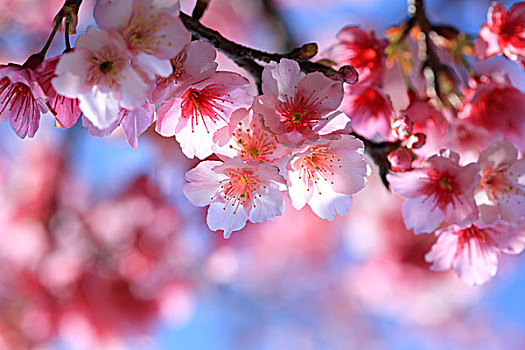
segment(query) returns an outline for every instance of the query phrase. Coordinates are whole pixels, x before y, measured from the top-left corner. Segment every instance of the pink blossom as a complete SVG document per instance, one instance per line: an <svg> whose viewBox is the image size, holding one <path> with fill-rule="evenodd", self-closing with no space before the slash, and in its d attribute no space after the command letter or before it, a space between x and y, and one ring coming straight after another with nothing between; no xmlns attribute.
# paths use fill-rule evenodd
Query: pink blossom
<svg viewBox="0 0 525 350"><path fill-rule="evenodd" d="M474 199L474 189L479 179L479 165L472 163L463 167L459 166L459 154L443 150L439 153L427 159L426 166L406 172L390 174L387 177L393 191L408 199L403 204L403 218L408 229L413 229L416 234L424 232L432 232L443 222L450 224L469 224L478 218L478 211Z"/></svg>
<svg viewBox="0 0 525 350"><path fill-rule="evenodd" d="M45 104L46 97L41 87L37 82L35 74L31 69L22 67L17 65L9 64L11 65L0 65L0 121L8 121L15 132L20 138L33 137L38 129L41 114L47 111Z"/></svg>
<svg viewBox="0 0 525 350"><path fill-rule="evenodd" d="M179 1L166 1L162 2L151 0L100 0L94 10L94 16L100 28L107 31L114 30L121 34L132 53L134 63L152 79L155 75L168 76L172 73L171 66L168 60L175 56L190 40L191 36L178 17L179 9Z"/></svg>
<svg viewBox="0 0 525 350"><path fill-rule="evenodd" d="M502 143L498 141L493 143L481 153L478 162L481 168L481 179L476 189L477 193L476 198L481 202L477 204L483 204L480 209L481 219L485 222L492 222L499 218L513 224L519 224L524 222L525 216L525 159L521 159L517 160L518 152L514 146L509 142Z"/></svg>
<svg viewBox="0 0 525 350"><path fill-rule="evenodd" d="M352 203L351 195L363 189L366 183L366 177L368 173L368 168L363 156L364 144L353 136L343 135L340 139L312 145L303 152L296 154L287 166L287 180L288 192L295 209L302 209L307 203L315 214L324 219L334 220L337 215L346 215Z"/></svg>
<svg viewBox="0 0 525 350"><path fill-rule="evenodd" d="M129 145L134 149L138 149L138 137L147 130L150 125L155 121L155 105L147 103L141 107L131 110L121 109L116 120L109 127L102 129L96 127L86 118L82 118L83 126L87 127L89 133L93 136L102 137L110 135L118 126L122 126L122 130Z"/></svg>
<svg viewBox="0 0 525 350"><path fill-rule="evenodd" d="M464 227L453 225L438 232L439 238L426 255L425 260L432 263L431 270L441 271L453 268L462 280L469 285L473 286L483 284L496 274L498 261L497 253L516 254L522 252L525 247L525 231L511 226L503 221L498 221L489 226L477 223Z"/></svg>
<svg viewBox="0 0 525 350"><path fill-rule="evenodd" d="M80 102L80 107L85 116L95 127L103 129L109 127L118 118L118 114L121 108L132 110L141 106L145 103L149 86L142 78L139 72L134 69L131 64L131 54L122 38L117 34L89 27L86 33L78 37L74 51L61 56L55 71L56 76L51 82L57 93L70 98L78 98Z"/></svg>
<svg viewBox="0 0 525 350"><path fill-rule="evenodd" d="M280 63L273 62L267 65L263 72L263 90L264 94L256 99L253 106L254 112L260 115L264 127L276 135L278 141L287 147L298 147L307 141L314 141L318 139L320 130L337 115L335 111L340 104L343 96L342 82L331 80L321 73L316 72L305 75L300 69L299 64L294 60L282 59Z"/></svg>
<svg viewBox="0 0 525 350"><path fill-rule="evenodd" d="M263 165L251 166L235 159L229 159L224 162L214 161L205 161L200 163L186 174L186 179L190 182L184 186L184 193L191 203L197 206L203 206L210 205L208 210L207 223L212 231L224 230L224 238L229 238L232 232L242 229L248 220L254 223L273 220L275 216L282 215L284 211L284 201L278 184L284 184L284 179L279 175L276 167Z"/></svg>
<svg viewBox="0 0 525 350"><path fill-rule="evenodd" d="M376 39L372 30L368 33L359 27L355 26L349 26L344 28L336 35L339 42L328 49L328 55L330 59L336 62L338 66L349 65L353 66L359 74L359 79L358 84L362 85L371 83L380 79L384 70L385 60L385 55L384 50L388 44L387 40L382 39L380 40Z"/></svg>
<svg viewBox="0 0 525 350"><path fill-rule="evenodd" d="M183 152L189 158L197 157L202 159L212 154L213 136L218 129L228 125L232 112L239 108L246 107L251 104L252 99L247 93L245 89L248 84L248 80L238 74L230 72L216 72L214 75L195 84L180 93L173 100L163 103L158 111L157 118L156 131L163 136L171 136L175 135L177 140L180 144Z"/></svg>
<svg viewBox="0 0 525 350"><path fill-rule="evenodd" d="M225 155L231 157L239 157L248 164L267 163L274 162L281 159L287 155L289 150L277 142L275 135L270 133L262 128L259 118L255 116L252 109L248 110L243 108L235 111L232 115L228 126L222 128L215 133L214 138L218 145L214 149L215 153L219 155Z"/></svg>
<svg viewBox="0 0 525 350"><path fill-rule="evenodd" d="M183 50L170 60L172 67L172 73L167 77L158 77L152 95L152 102L157 103L162 103L174 97L181 91L185 90L192 84L203 80L213 75L217 67L215 60L216 56L216 50L210 44L199 41L193 41L185 46Z"/></svg>
<svg viewBox="0 0 525 350"><path fill-rule="evenodd" d="M498 79L484 76L475 81L471 81L472 87L466 90L464 102L460 111L458 117L474 125L485 129L496 137L511 141L514 144L520 149L525 147L525 94L510 84L509 80Z"/></svg>
<svg viewBox="0 0 525 350"><path fill-rule="evenodd" d="M503 54L511 60L523 62L525 55L525 2L515 3L507 13L503 4L493 2L490 7L487 16L487 22L482 26L479 34L475 42L475 49L479 59L485 59L493 56L497 54Z"/></svg>
<svg viewBox="0 0 525 350"><path fill-rule="evenodd" d="M344 113L351 118L354 130L359 134L370 139L392 139L391 119L394 112L389 96L382 91L379 86L372 85L362 89L346 89L345 94L341 109Z"/></svg>
<svg viewBox="0 0 525 350"><path fill-rule="evenodd" d="M80 109L78 99L71 99L61 95L57 94L51 83L51 79L55 78L55 70L61 56L57 56L43 62L42 66L39 66L36 72L38 81L44 92L50 100L47 104L49 111L53 114L56 119L58 128L70 128L76 123L82 112Z"/></svg>

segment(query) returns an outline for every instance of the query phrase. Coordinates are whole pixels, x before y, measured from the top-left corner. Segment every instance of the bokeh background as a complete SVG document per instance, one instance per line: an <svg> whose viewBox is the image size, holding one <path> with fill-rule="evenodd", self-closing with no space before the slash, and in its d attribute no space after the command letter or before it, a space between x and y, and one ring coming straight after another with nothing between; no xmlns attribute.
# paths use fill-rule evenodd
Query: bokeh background
<svg viewBox="0 0 525 350"><path fill-rule="evenodd" d="M432 273L423 258L435 239L429 235L415 236L404 228L400 208L403 201L383 188L374 169L367 188L355 196L350 214L329 223L316 217L308 208L296 212L288 202L285 215L265 224L251 224L225 241L220 233L207 230L204 209L192 206L182 195L184 173L197 163L184 157L174 139L162 138L151 130L141 137L138 150L131 150L119 132L104 138L91 137L79 123L70 130L56 129L51 115L45 115L35 139L19 140L6 123L0 124L0 349L525 349L525 256L501 257L498 275L482 287L471 288L463 284L453 272ZM359 25L380 35L389 27L407 19L405 0L213 0L202 21L233 41L270 51L282 51L307 42L318 42L322 50L334 42L337 31L347 24ZM52 19L62 4L62 0L0 0L0 63L22 63L28 55L40 49L50 31ZM489 1L481 0L427 0L427 10L432 22L453 25L474 36L485 21ZM474 66L481 71L499 68L507 72L516 86L525 88L525 75L518 66L498 57ZM78 32L93 24L92 11L94 0L83 0ZM59 34L50 54L59 54L64 46ZM237 70L234 64L220 56L220 68ZM181 0L183 11L190 14L194 1ZM401 108L405 102L394 99L394 105Z"/></svg>

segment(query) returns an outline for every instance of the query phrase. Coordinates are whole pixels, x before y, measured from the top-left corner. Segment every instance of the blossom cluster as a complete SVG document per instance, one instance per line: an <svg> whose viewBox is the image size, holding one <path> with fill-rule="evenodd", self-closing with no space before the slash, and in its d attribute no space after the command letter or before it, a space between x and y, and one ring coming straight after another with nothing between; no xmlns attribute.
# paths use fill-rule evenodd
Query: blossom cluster
<svg viewBox="0 0 525 350"><path fill-rule="evenodd" d="M364 188L369 169L364 157L365 144L384 175L392 190L406 199L402 212L406 227L418 233L436 233L438 239L425 258L435 270L454 268L464 281L472 285L484 283L496 273L498 252L517 254L525 248L525 160L519 157L525 146L525 94L515 87L504 73L474 74L463 54L471 49L479 60L501 54L524 65L525 2L516 4L507 12L503 5L494 3L474 45L465 44L464 36L435 32L427 33L410 22L412 27L393 28L385 40L357 26L344 27L337 36L338 42L324 51L322 61L334 69L352 65L361 77L356 84L346 84L336 75L302 71L298 61L284 57L266 64L261 71L260 95L250 94L250 81L239 73L218 70L216 49L208 43L193 39L180 19L178 0L100 0L93 11L98 28L91 27L77 38L74 48L35 67L30 64L0 66L0 121L8 121L19 138L35 136L42 112L52 112L60 129L74 126L82 114L82 123L93 136L106 136L121 126L129 145L138 148L138 137L155 122L155 132L165 137L174 137L185 156L202 161L186 174L185 196L195 206L208 206L207 223L211 231L224 230L224 238L245 227L247 222L260 223L284 214L285 192L296 210L308 206L319 217L330 221L349 212L353 194ZM404 78L401 84L388 80L393 65ZM457 74L469 75L466 83L454 79Z"/></svg>
<svg viewBox="0 0 525 350"><path fill-rule="evenodd" d="M405 226L416 233L433 233L439 237L425 258L433 270L446 270L453 268L464 282L470 285L482 284L495 275L497 268L497 253L518 254L525 248L525 159L519 159L520 150L525 150L525 94L512 85L509 78L500 72L484 75L471 74L467 85L462 85L448 76L451 87L443 102L440 96L429 94L429 87L413 71L423 62L410 52L411 35L417 46L421 32L416 28L412 33L402 28L408 35L408 44L401 44L395 30L391 30L389 43L358 27L350 26L341 30L337 37L338 41L325 52L327 59L338 65L346 64L353 65L360 74L360 80L355 86L347 86L342 108L352 119L356 131L372 140L396 142L397 146L388 154L391 172L387 177L391 190L406 199L402 211ZM515 4L508 13L502 4L493 3L489 11L487 24L483 25L475 46L477 59L485 59L496 54L502 54L511 59L523 63L523 25L525 18L525 3ZM395 93L386 94L384 72L394 63L399 65L406 82L406 97ZM442 36L442 42L431 43L449 65L460 72L463 61L453 62L454 50L460 43L459 39ZM390 95L406 100L404 107L395 109ZM416 57L404 63L401 57L407 55ZM458 95L464 99L452 100Z"/></svg>

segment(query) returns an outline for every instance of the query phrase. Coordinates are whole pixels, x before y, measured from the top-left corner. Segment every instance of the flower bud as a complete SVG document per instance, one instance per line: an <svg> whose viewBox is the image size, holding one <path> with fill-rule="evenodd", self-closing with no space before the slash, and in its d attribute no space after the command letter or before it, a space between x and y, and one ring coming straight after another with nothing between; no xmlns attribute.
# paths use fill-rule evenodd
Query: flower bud
<svg viewBox="0 0 525 350"><path fill-rule="evenodd" d="M426 142L426 135L422 133L417 133L409 137L407 142L406 143L406 147L410 149L417 149L422 147Z"/></svg>
<svg viewBox="0 0 525 350"><path fill-rule="evenodd" d="M405 148L399 148L389 153L388 157L387 157L391 165L391 169L394 171L406 171L411 169L414 158L411 152Z"/></svg>

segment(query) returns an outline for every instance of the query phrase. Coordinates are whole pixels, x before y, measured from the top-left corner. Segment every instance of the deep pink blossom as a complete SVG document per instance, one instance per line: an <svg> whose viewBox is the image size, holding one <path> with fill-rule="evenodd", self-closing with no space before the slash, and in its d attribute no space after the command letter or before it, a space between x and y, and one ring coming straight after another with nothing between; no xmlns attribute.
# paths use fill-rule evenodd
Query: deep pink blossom
<svg viewBox="0 0 525 350"><path fill-rule="evenodd" d="M412 92L409 92L409 103L408 107L400 112L402 114L407 115L412 126L412 133L423 133L425 136L425 146L421 153L425 153L427 155L437 153L443 144L443 138L446 134L448 125L447 121L441 112L428 102L430 102L428 98L421 98L417 96Z"/></svg>
<svg viewBox="0 0 525 350"><path fill-rule="evenodd" d="M485 222L493 222L499 218L513 224L520 224L525 222L525 159L521 159L517 160L518 152L516 148L509 142L502 143L498 141L493 143L481 153L478 162L481 168L481 179L476 189L477 193L476 197L478 204L483 206L480 209L481 219Z"/></svg>
<svg viewBox="0 0 525 350"><path fill-rule="evenodd" d="M519 148L525 148L525 94L510 84L508 80L483 76L475 81L471 81L471 88L467 89L465 93L465 98L458 117L474 125L485 129L491 133L493 138L499 138L510 141Z"/></svg>
<svg viewBox="0 0 525 350"><path fill-rule="evenodd" d="M346 215L352 203L351 195L363 189L366 183L366 177L368 173L368 167L363 157L364 146L361 141L349 135L344 135L339 139L312 145L304 151L295 155L287 167L287 180L288 192L295 209L302 209L307 203L316 215L325 219L334 220L337 215Z"/></svg>
<svg viewBox="0 0 525 350"><path fill-rule="evenodd" d="M248 84L248 80L236 73L218 71L210 77L192 85L180 93L171 101L163 103L159 109L157 116L156 131L163 136L171 136L175 135L177 140L180 144L183 152L189 158L197 157L203 159L212 154L213 136L218 129L228 125L231 115L236 109L249 106L253 100L245 90Z"/></svg>
<svg viewBox="0 0 525 350"><path fill-rule="evenodd" d="M76 123L82 112L80 109L78 99L73 99L57 94L51 83L51 79L55 78L55 70L61 56L57 56L47 60L36 70L37 79L45 94L50 100L47 104L49 111L53 114L56 119L58 128L70 128Z"/></svg>
<svg viewBox="0 0 525 350"><path fill-rule="evenodd" d="M46 97L42 89L38 83L34 72L31 69L11 64L9 65L0 65L0 121L8 121L15 132L20 138L33 137L38 129L41 113L48 111L45 104Z"/></svg>
<svg viewBox="0 0 525 350"><path fill-rule="evenodd" d="M80 102L80 107L86 118L90 120L93 125L99 128L107 128L117 120L120 109L124 108L130 110L140 107L146 102L147 93L150 87L143 79L141 74L131 64L132 56L122 38L118 34L89 27L86 33L77 38L74 51L61 56L55 71L56 77L52 79L53 86L58 93L70 98L78 98Z"/></svg>
<svg viewBox="0 0 525 350"><path fill-rule="evenodd" d="M299 64L294 60L283 59L278 63L272 62L266 66L263 72L263 95L257 98L253 106L254 112L260 115L264 127L276 135L278 141L287 147L299 147L308 141L314 141L319 138L320 130L340 113L336 111L340 104L343 96L342 82L329 79L322 73L316 72L305 75L300 69ZM344 128L349 120L345 120L339 128Z"/></svg>
<svg viewBox="0 0 525 350"><path fill-rule="evenodd" d="M242 229L248 220L255 223L273 220L275 216L282 215L284 211L284 202L279 184L284 184L284 179L279 175L276 167L264 165L251 166L235 159L229 159L224 162L212 161L205 161L200 163L186 174L186 179L190 182L184 186L184 193L191 203L198 206L210 205L208 210L207 223L212 231L224 230L224 237L228 239L232 232Z"/></svg>
<svg viewBox="0 0 525 350"><path fill-rule="evenodd" d="M478 211L474 199L474 189L479 179L479 165L472 163L463 167L459 166L459 155L453 152L442 150L440 154L428 158L424 167L405 172L390 174L387 177L393 191L408 199L403 206L403 218L408 229L413 229L416 234L424 232L431 232L438 228L441 223L454 224L470 224L478 218Z"/></svg>
<svg viewBox="0 0 525 350"><path fill-rule="evenodd" d="M384 93L379 86L372 85L362 89L346 89L345 96L341 108L344 113L351 118L354 130L361 135L370 139L392 139L391 119L394 113L393 107L389 96Z"/></svg>
<svg viewBox="0 0 525 350"><path fill-rule="evenodd" d="M464 227L453 225L438 232L439 236L437 241L426 255L425 260L432 263L431 270L441 271L453 268L462 280L469 285L473 286L483 284L496 274L498 261L497 253L516 254L522 252L525 247L525 230L513 227L501 220L491 225L485 225L477 223Z"/></svg>
<svg viewBox="0 0 525 350"><path fill-rule="evenodd" d="M380 79L384 70L385 60L386 56L384 50L388 44L387 40L381 39L376 39L373 31L367 32L356 26L349 26L342 29L337 35L338 43L330 47L328 51L328 57L339 65L337 66L349 65L353 66L359 74L359 85L367 84L376 81Z"/></svg>
<svg viewBox="0 0 525 350"><path fill-rule="evenodd" d="M476 53L479 59L485 59L493 56L497 54L503 54L510 59L516 61L520 61L523 66L525 55L525 2L515 3L507 13L504 5L500 3L492 2L487 15L487 21L481 28L479 35L476 40L475 45Z"/></svg>

